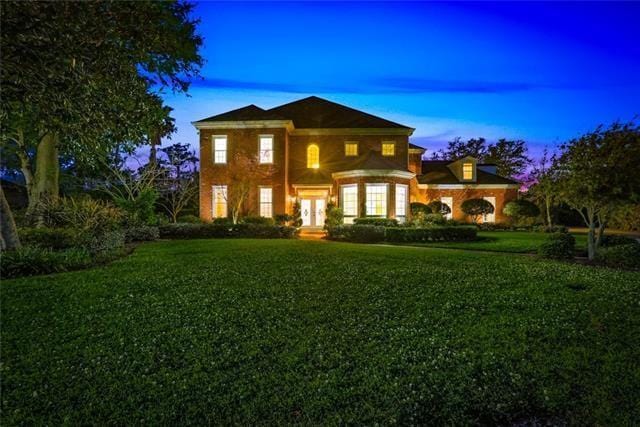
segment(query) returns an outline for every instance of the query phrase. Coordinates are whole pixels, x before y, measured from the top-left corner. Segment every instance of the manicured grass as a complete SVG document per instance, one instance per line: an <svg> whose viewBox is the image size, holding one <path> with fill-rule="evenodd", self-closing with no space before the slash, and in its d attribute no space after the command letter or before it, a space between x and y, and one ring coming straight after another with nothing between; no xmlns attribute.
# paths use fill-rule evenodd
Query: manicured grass
<svg viewBox="0 0 640 427"><path fill-rule="evenodd" d="M493 424L538 420L579 425L629 425L640 418L640 274L542 260L508 254L306 241L267 240L202 240L146 243L127 258L97 269L2 282L2 425L25 424L276 424L291 423L314 424Z"/></svg>
<svg viewBox="0 0 640 427"><path fill-rule="evenodd" d="M540 245L549 235L544 233L517 231L478 231L478 240L471 242L436 242L413 244L410 245L420 246L463 249L515 253L535 253ZM576 251L581 252L586 251L587 243L587 238L585 234L576 234L573 235L576 239Z"/></svg>

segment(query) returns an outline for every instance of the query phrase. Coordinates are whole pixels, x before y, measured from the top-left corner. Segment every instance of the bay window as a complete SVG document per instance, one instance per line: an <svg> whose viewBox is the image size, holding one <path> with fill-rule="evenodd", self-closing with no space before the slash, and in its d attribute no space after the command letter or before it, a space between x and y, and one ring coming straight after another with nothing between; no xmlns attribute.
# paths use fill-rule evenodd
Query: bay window
<svg viewBox="0 0 640 427"><path fill-rule="evenodd" d="M395 213L396 219L400 222L405 222L406 218L407 207L408 197L408 190L407 185L396 184L395 189Z"/></svg>
<svg viewBox="0 0 640 427"><path fill-rule="evenodd" d="M387 184L366 184L366 215L370 216L387 217Z"/></svg>
<svg viewBox="0 0 640 427"><path fill-rule="evenodd" d="M343 185L341 188L341 207L343 211L344 224L349 224L353 223L354 218L358 216L358 187L356 183L352 185Z"/></svg>

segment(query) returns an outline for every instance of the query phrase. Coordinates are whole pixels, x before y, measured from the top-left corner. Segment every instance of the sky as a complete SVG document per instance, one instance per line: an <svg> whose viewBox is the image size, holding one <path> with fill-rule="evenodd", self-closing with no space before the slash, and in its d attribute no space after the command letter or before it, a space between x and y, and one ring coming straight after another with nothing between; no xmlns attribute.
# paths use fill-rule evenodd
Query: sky
<svg viewBox="0 0 640 427"><path fill-rule="evenodd" d="M533 156L596 127L617 120L630 120L640 113L640 3L554 3L374 2L231 3L199 2L193 13L200 18L199 33L204 37L202 78L193 81L188 95L164 94L165 101L173 108L178 131L170 141L198 145L198 134L190 122L250 104L269 108L313 94L416 128L410 141L433 153L455 137L472 137L525 139Z"/></svg>

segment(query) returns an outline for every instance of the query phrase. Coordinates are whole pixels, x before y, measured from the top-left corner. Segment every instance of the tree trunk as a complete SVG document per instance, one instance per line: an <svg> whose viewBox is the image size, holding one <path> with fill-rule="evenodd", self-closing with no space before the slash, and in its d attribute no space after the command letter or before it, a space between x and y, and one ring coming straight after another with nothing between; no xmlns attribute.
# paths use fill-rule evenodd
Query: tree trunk
<svg viewBox="0 0 640 427"><path fill-rule="evenodd" d="M30 200L32 195L33 179L33 174L31 164L26 147L26 142L24 138L24 132L22 128L19 128L17 131L18 136L17 140L19 147L17 151L17 155L19 159L20 163L21 173L22 171L25 181L25 187L26 185L28 199Z"/></svg>
<svg viewBox="0 0 640 427"><path fill-rule="evenodd" d="M50 200L56 200L59 195L59 174L60 170L57 143L59 138L54 134L47 133L41 140L37 146L36 157L35 175L32 187L32 193L29 200L28 215L38 222L42 218L35 218L32 216L37 215L37 209L42 202Z"/></svg>
<svg viewBox="0 0 640 427"><path fill-rule="evenodd" d="M19 248L21 246L14 219L9 205L5 197L2 187L0 185L0 250L11 250Z"/></svg>
<svg viewBox="0 0 640 427"><path fill-rule="evenodd" d="M606 228L608 221L608 219L599 217L598 232L595 244L596 251L600 246L601 244L604 236L604 232Z"/></svg>
<svg viewBox="0 0 640 427"><path fill-rule="evenodd" d="M548 227L552 227L551 210L551 200L549 197L545 197L545 203L546 215L547 223Z"/></svg>
<svg viewBox="0 0 640 427"><path fill-rule="evenodd" d="M595 216L592 211L588 210L587 214L588 222L588 260L593 261L595 257L596 248L595 243Z"/></svg>

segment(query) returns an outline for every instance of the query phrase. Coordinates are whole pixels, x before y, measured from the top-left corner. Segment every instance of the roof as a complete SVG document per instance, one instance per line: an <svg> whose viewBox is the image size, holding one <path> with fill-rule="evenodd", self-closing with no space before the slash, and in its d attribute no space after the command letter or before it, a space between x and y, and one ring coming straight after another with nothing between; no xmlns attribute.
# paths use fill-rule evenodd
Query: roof
<svg viewBox="0 0 640 427"><path fill-rule="evenodd" d="M461 183L448 166L453 161L447 160L428 160L422 162L422 175L418 176L418 182L421 184L459 184ZM476 181L472 184L518 184L518 182L507 178L484 171L477 167L476 170ZM479 164L476 166L483 166L484 164ZM488 165L494 165L492 164L485 164Z"/></svg>
<svg viewBox="0 0 640 427"><path fill-rule="evenodd" d="M197 121L196 123L200 122L221 121L248 121L271 120L286 120L286 118L280 116L275 113L261 108L252 104L247 106L216 115Z"/></svg>
<svg viewBox="0 0 640 427"><path fill-rule="evenodd" d="M385 128L408 129L412 128L324 99L315 96L312 96L266 110L251 104L245 107L209 117L196 122L259 120L292 120L295 127L304 129L315 128L325 129L340 128Z"/></svg>
<svg viewBox="0 0 640 427"><path fill-rule="evenodd" d="M426 151L426 149L422 147L412 143L409 143L409 149L415 149L419 150Z"/></svg>

